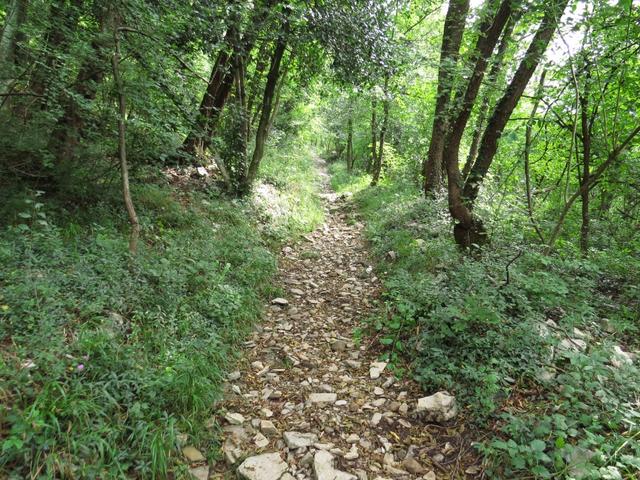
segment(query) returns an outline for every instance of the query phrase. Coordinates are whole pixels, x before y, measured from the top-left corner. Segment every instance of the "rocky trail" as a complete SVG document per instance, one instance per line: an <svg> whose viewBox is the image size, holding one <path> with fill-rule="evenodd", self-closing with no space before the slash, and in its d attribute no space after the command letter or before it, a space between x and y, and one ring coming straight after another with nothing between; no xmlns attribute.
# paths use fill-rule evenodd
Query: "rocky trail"
<svg viewBox="0 0 640 480"><path fill-rule="evenodd" d="M381 285L370 264L362 234L363 225L352 219L349 200L330 192L327 186L323 196L326 206L326 222L302 241L283 249L280 265L280 278L285 294L272 300L265 313L264 321L245 344L244 359L237 371L229 375L225 399L220 406L223 428L222 460L213 466L203 465L203 460L196 449L183 451L192 464L191 474L198 479L233 477L234 471L247 480L344 480L465 478L460 458L460 439L454 427L448 428L436 422L448 420L457 414L454 398L441 393L427 399L412 380L396 378L385 362L378 361L380 352L370 346L370 339L365 338L362 345L354 342L354 332L377 306Z"/></svg>

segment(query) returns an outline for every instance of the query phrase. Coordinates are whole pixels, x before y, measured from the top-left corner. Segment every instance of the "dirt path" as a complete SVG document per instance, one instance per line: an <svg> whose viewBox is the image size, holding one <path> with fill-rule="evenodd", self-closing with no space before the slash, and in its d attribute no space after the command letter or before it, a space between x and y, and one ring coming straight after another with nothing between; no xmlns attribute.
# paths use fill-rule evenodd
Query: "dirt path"
<svg viewBox="0 0 640 480"><path fill-rule="evenodd" d="M330 192L327 188L323 196L326 202L326 223L297 244L284 248L280 268L280 279L286 293L268 306L263 323L246 345L245 360L238 371L230 375L226 399L222 405L224 431L223 460L210 470L210 478L222 478L237 468L240 476L252 480L302 479L335 480L390 478L450 478L444 467L438 465L452 447L443 443L442 427L427 424L415 414L416 401L421 395L414 382L396 379L384 363L377 363L378 353L354 342L354 332L371 313L380 294L380 283L370 265L362 236L362 224L350 222L349 201ZM201 467L200 478L206 478L206 467Z"/></svg>

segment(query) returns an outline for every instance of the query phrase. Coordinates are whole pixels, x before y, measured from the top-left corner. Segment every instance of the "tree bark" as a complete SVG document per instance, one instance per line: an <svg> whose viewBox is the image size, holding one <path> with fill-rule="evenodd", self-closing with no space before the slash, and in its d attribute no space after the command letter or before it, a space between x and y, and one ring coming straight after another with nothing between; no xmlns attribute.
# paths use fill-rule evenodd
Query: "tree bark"
<svg viewBox="0 0 640 480"><path fill-rule="evenodd" d="M378 153L373 168L371 186L375 186L378 184L380 177L383 163L385 139L388 123L390 105L389 90L389 85L390 75L388 72L385 77L383 107L383 115L380 132Z"/></svg>
<svg viewBox="0 0 640 480"><path fill-rule="evenodd" d="M20 33L20 29L26 18L27 0L12 0L8 8L4 26L0 35L0 70L3 74L10 73L16 58L16 50ZM4 82L9 79L0 77L0 81Z"/></svg>
<svg viewBox="0 0 640 480"><path fill-rule="evenodd" d="M446 132L448 127L448 117L447 110L450 102L454 73L454 67L458 58L467 15L469 8L469 0L450 0L445 20L441 47L435 110L429 147L427 158L423 165L424 185L424 191L427 196L432 196L442 188L442 159Z"/></svg>
<svg viewBox="0 0 640 480"><path fill-rule="evenodd" d="M120 34L116 28L114 35L115 50L112 59L112 68L118 96L118 129L119 135L118 146L124 203L129 217L129 221L131 225L131 231L129 241L129 250L132 255L136 255L140 231L140 226L131 196L130 190L128 166L126 150L126 102L122 80L120 74L119 65L121 53L120 50Z"/></svg>
<svg viewBox="0 0 640 480"><path fill-rule="evenodd" d="M260 119L256 134L255 146L249 167L243 180L240 193L248 193L249 190L257 175L260 163L264 154L264 149L267 138L269 121L272 111L274 95L280 73L280 69L287 43L289 30L288 16L289 12L285 8L283 23L281 32L277 39L266 82L263 97Z"/></svg>
<svg viewBox="0 0 640 480"><path fill-rule="evenodd" d="M548 46L562 14L569 0L557 0L552 4L545 5L545 14L531 43L524 57L520 63L506 91L496 106L484 132L479 150L478 157L472 168L461 192L455 188L449 191L449 199L450 211L453 217L458 223L455 228L454 232L457 242L466 247L473 243L486 240L486 234L481 220L476 218L471 213L481 185L495 156L503 130L538 64Z"/></svg>
<svg viewBox="0 0 640 480"><path fill-rule="evenodd" d="M347 171L352 173L353 165L353 126L352 113L349 109L349 117L347 123L347 134L346 153L346 157Z"/></svg>
<svg viewBox="0 0 640 480"><path fill-rule="evenodd" d="M484 21L474 50L475 64L472 74L468 81L457 116L453 120L448 130L443 151L443 160L446 167L448 183L448 198L449 210L453 218L463 225L477 225L477 231L473 238L467 236L465 241L464 230L457 226L454 232L457 241L462 240L463 246L468 247L472 244L479 244L484 243L484 230L478 222L472 219L470 210L465 206L462 196L463 183L459 167L459 153L461 141L469 119L487 67L489 59L512 12L512 5L518 7L510 0L503 0L494 16Z"/></svg>
<svg viewBox="0 0 640 480"><path fill-rule="evenodd" d="M370 173L375 162L377 157L377 129L378 131L377 122L377 100L374 93L371 103L371 151L367 161L366 168L366 172Z"/></svg>
<svg viewBox="0 0 640 480"><path fill-rule="evenodd" d="M590 224L590 188L587 187L591 182L590 178L591 150L591 124L589 120L590 77L591 78L589 61L587 60L585 66L585 82L584 91L580 98L581 120L582 163L581 187L586 185L587 188L581 188L581 215L580 244L581 251L583 255L587 254L589 246Z"/></svg>
<svg viewBox="0 0 640 480"><path fill-rule="evenodd" d="M463 182L467 178L470 170L477 156L479 146L484 126L493 95L492 89L494 89L502 68L505 54L510 41L513 30L520 16L519 14L514 13L510 17L508 22L502 34L502 37L494 61L487 77L487 83L481 104L477 116L471 144L465 164L462 173Z"/></svg>

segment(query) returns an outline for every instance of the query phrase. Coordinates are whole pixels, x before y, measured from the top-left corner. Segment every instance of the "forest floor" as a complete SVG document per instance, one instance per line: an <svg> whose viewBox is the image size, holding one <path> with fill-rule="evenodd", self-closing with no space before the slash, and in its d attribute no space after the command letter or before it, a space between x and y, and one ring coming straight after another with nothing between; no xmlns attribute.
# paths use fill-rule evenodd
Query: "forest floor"
<svg viewBox="0 0 640 480"><path fill-rule="evenodd" d="M223 433L222 460L210 468L188 446L184 453L192 462L191 473L197 478L220 478L228 475L233 464L242 477L256 480L306 478L333 480L388 478L462 478L475 459L458 426L429 425L415 413L417 399L424 395L412 380L396 378L389 365L379 361L378 343L360 335L367 318L378 308L382 285L372 269L362 231L364 226L355 219L348 196L340 196L330 191L324 163L319 161L324 182L325 223L301 241L283 248L279 271L283 295L272 300L266 309L263 322L245 344L244 359L229 377L224 401L219 405Z"/></svg>

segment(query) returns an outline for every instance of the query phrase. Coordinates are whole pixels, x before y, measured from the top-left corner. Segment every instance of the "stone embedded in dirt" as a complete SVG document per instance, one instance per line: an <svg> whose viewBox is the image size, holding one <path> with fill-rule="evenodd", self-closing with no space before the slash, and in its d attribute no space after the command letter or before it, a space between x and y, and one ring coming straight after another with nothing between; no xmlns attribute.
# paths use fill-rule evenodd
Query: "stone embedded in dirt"
<svg viewBox="0 0 640 480"><path fill-rule="evenodd" d="M587 343L583 340L579 338L568 338L562 340L558 345L558 350L562 352L584 352L587 348Z"/></svg>
<svg viewBox="0 0 640 480"><path fill-rule="evenodd" d="M405 402L406 403L402 403L398 409L398 413L405 416L408 414L409 409L409 405Z"/></svg>
<svg viewBox="0 0 640 480"><path fill-rule="evenodd" d="M386 402L386 399L384 398L381 398L374 400L372 403L373 406L378 408L383 406Z"/></svg>
<svg viewBox="0 0 640 480"><path fill-rule="evenodd" d="M238 413L228 412L226 412L224 417L227 422L232 425L241 425L243 424L245 420L244 416Z"/></svg>
<svg viewBox="0 0 640 480"><path fill-rule="evenodd" d="M357 447L355 444L352 444L350 451L343 455L344 460L354 460L360 457L359 456L359 455Z"/></svg>
<svg viewBox="0 0 640 480"><path fill-rule="evenodd" d="M241 372L238 370L235 371L230 373L229 373L227 377L229 381L235 381L241 378Z"/></svg>
<svg viewBox="0 0 640 480"><path fill-rule="evenodd" d="M374 413L370 421L370 423L372 426L376 426L379 424L382 419L382 414L378 412Z"/></svg>
<svg viewBox="0 0 640 480"><path fill-rule="evenodd" d="M189 462L201 462L206 460L203 454L193 446L187 446L182 449L183 454Z"/></svg>
<svg viewBox="0 0 640 480"><path fill-rule="evenodd" d="M393 261L397 260L398 256L396 252L394 251L388 251L386 255L386 256L388 260Z"/></svg>
<svg viewBox="0 0 640 480"><path fill-rule="evenodd" d="M278 430L272 422L268 420L261 420L260 425L260 429L262 433L268 436L274 436L278 434Z"/></svg>
<svg viewBox="0 0 640 480"><path fill-rule="evenodd" d="M406 457L402 463L403 468L407 470L408 472L416 475L420 475L425 474L426 470L415 458L411 457Z"/></svg>
<svg viewBox="0 0 640 480"><path fill-rule="evenodd" d="M337 393L313 393L309 395L309 403L334 403L337 399Z"/></svg>
<svg viewBox="0 0 640 480"><path fill-rule="evenodd" d="M447 392L442 391L430 396L421 398L417 402L416 412L424 414L427 419L432 421L441 422L447 421L453 418L457 415L457 404L454 396L448 394Z"/></svg>
<svg viewBox="0 0 640 480"><path fill-rule="evenodd" d="M354 444L359 442L360 438L360 436L354 433L352 434L351 434L346 438L346 442L350 444Z"/></svg>
<svg viewBox="0 0 640 480"><path fill-rule="evenodd" d="M269 418L273 416L273 411L267 408L262 408L260 411L261 415L267 418Z"/></svg>
<svg viewBox="0 0 640 480"><path fill-rule="evenodd" d="M360 361L348 359L344 363L349 367L353 369L357 369L361 367L362 366L362 362Z"/></svg>
<svg viewBox="0 0 640 480"><path fill-rule="evenodd" d="M348 401L344 400L339 400L334 403L335 406L346 406L348 403Z"/></svg>
<svg viewBox="0 0 640 480"><path fill-rule="evenodd" d="M209 467L207 466L199 466L201 467L191 468L189 469L189 473L192 477L193 479L198 480L208 480L209 476Z"/></svg>
<svg viewBox="0 0 640 480"><path fill-rule="evenodd" d="M432 471L430 471L422 477L423 479L424 480L437 480L437 478L435 473L432 469Z"/></svg>
<svg viewBox="0 0 640 480"><path fill-rule="evenodd" d="M289 304L288 300L284 299L285 298L277 297L279 298L275 298L270 302L274 305L280 306L283 307L288 305Z"/></svg>
<svg viewBox="0 0 640 480"><path fill-rule="evenodd" d="M341 352L345 351L347 347L347 343L345 341L341 340L337 339L339 340L334 340L331 344L331 348L332 350L337 352Z"/></svg>
<svg viewBox="0 0 640 480"><path fill-rule="evenodd" d="M287 471L288 467L287 463L283 461L279 453L266 453L260 455L249 457L242 463L238 469L238 474L243 478L247 480L277 480L281 478L283 474Z"/></svg>
<svg viewBox="0 0 640 480"><path fill-rule="evenodd" d="M269 445L269 441L262 433L258 432L253 439L256 446L256 447L260 448L264 448Z"/></svg>
<svg viewBox="0 0 640 480"><path fill-rule="evenodd" d="M256 371L260 371L264 369L265 368L263 363L260 361L255 361L251 363L252 368Z"/></svg>
<svg viewBox="0 0 640 480"><path fill-rule="evenodd" d="M290 292L295 295L302 296L306 293L302 290L297 288L293 288L289 290L291 291Z"/></svg>
<svg viewBox="0 0 640 480"><path fill-rule="evenodd" d="M324 450L320 450L314 455L313 468L316 480L358 480L356 476L350 474L342 471L336 470L333 465L334 460L334 456L330 453Z"/></svg>
<svg viewBox="0 0 640 480"><path fill-rule="evenodd" d="M384 389L383 389L379 387L375 387L374 389L374 393L376 396L380 396L384 395Z"/></svg>
<svg viewBox="0 0 640 480"><path fill-rule="evenodd" d="M386 368L387 364L386 362L372 362L370 366L370 378L373 379L378 379L381 375L385 368Z"/></svg>
<svg viewBox="0 0 640 480"><path fill-rule="evenodd" d="M308 447L319 441L318 440L318 436L313 433L302 433L293 431L289 431L284 433L283 437L286 444L289 449L295 449L299 448Z"/></svg>
<svg viewBox="0 0 640 480"><path fill-rule="evenodd" d="M633 364L634 359L635 355L631 353L624 351L619 345L613 346L613 354L610 360L611 364L616 368L620 368L624 365L629 365Z"/></svg>

